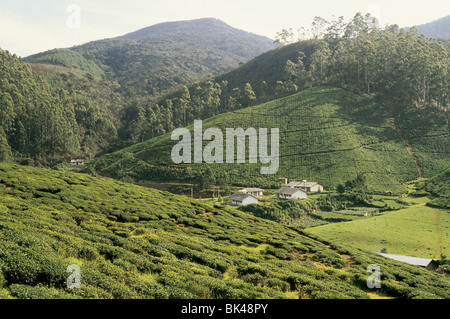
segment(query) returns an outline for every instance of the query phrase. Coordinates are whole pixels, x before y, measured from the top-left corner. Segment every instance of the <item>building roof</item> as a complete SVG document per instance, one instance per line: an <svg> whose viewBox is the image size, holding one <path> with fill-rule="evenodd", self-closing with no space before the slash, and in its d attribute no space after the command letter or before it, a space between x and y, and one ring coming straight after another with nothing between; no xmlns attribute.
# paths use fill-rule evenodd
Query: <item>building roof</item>
<svg viewBox="0 0 450 319"><path fill-rule="evenodd" d="M274 193L279 194L292 195L298 192L300 192L305 193L302 190L294 188L288 187L283 187L279 189Z"/></svg>
<svg viewBox="0 0 450 319"><path fill-rule="evenodd" d="M239 191L240 192L263 192L264 190L260 188L246 188Z"/></svg>
<svg viewBox="0 0 450 319"><path fill-rule="evenodd" d="M253 197L251 198L258 199L253 196L248 194L242 193L236 193L230 196L231 201L232 200L237 201L242 201L249 197Z"/></svg>
<svg viewBox="0 0 450 319"><path fill-rule="evenodd" d="M418 257L400 255L396 255L384 253L378 253L378 254L387 258L388 258L399 261L414 265L422 266L425 267L429 265L433 260L433 259L420 258Z"/></svg>
<svg viewBox="0 0 450 319"><path fill-rule="evenodd" d="M86 160L82 159L71 159L71 163L85 162L84 161Z"/></svg>
<svg viewBox="0 0 450 319"><path fill-rule="evenodd" d="M288 187L311 187L317 185L322 185L317 182L299 181L293 181L287 184Z"/></svg>

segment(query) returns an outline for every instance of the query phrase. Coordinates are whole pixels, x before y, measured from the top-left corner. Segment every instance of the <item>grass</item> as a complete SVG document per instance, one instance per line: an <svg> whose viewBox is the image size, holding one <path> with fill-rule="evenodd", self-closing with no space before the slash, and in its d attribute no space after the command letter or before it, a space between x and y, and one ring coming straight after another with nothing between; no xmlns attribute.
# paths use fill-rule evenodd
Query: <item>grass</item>
<svg viewBox="0 0 450 319"><path fill-rule="evenodd" d="M396 211L385 212L383 215L371 218L359 220L347 223L339 223L326 225L308 229L308 233L315 234L333 242L346 243L352 243L354 246L367 251L378 252L385 248L388 253L440 259L441 253L447 256L450 254L450 215L447 211L425 206L426 198L414 198L408 197L406 200L413 205Z"/></svg>

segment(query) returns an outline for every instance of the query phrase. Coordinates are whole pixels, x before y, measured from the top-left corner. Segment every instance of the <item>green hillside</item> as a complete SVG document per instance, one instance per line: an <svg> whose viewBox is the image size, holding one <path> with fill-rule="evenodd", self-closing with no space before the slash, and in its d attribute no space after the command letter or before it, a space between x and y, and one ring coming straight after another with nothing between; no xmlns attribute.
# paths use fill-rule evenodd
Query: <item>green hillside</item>
<svg viewBox="0 0 450 319"><path fill-rule="evenodd" d="M284 226L246 214L230 207L212 207L200 201L120 182L79 174L6 164L0 164L0 298L250 298L362 298L375 297L379 294L402 298L450 298L450 281L442 275L415 267L388 260L378 255L324 243ZM382 288L376 292L366 288L367 265L378 264L382 272ZM67 289L66 283L70 274L66 271L69 265L79 265L81 275L80 288Z"/></svg>
<svg viewBox="0 0 450 319"><path fill-rule="evenodd" d="M66 49L57 49L28 57L24 60L31 63L50 63L88 71L95 77L105 72L108 80L115 81L119 84L118 91L128 97L152 95L157 96L179 86L206 78L210 74L217 75L228 71L260 54L276 47L272 40L266 37L253 34L234 28L219 20L206 18L193 20L161 23L118 37L94 41Z"/></svg>
<svg viewBox="0 0 450 319"><path fill-rule="evenodd" d="M448 169L441 173L426 181L426 185L425 189L435 197L428 205L443 208L450 209L450 169Z"/></svg>
<svg viewBox="0 0 450 319"><path fill-rule="evenodd" d="M206 177L212 176L212 183L226 183L249 187L278 187L277 179L281 177L298 180L304 179L317 181L329 188L356 177L358 173L365 173L369 189L381 191L400 191L404 182L418 178L419 172L413 157L407 150L407 145L393 127L393 121L386 108L372 101L340 89L321 87L306 90L282 99L216 116L203 122L203 131L208 127L218 127L225 133L225 128L280 128L280 167L276 175L260 175L261 163L253 164L243 164L174 164L171 159L171 150L176 141L171 141L169 133L111 154L106 155L92 161L92 166L103 173L121 178L130 177L141 180L172 181L198 181ZM448 166L449 148L443 148L438 152L431 151L427 154L427 143L436 148L449 143L448 135L445 122L429 121L426 129L424 121L419 129L424 138L415 137L414 146L422 147L418 153L424 159L423 164L427 167L426 174L436 173ZM411 128L409 135L414 135L415 131ZM437 137L428 139L428 134Z"/></svg>
<svg viewBox="0 0 450 319"><path fill-rule="evenodd" d="M92 61L86 59L78 53L68 49L56 49L37 54L26 58L25 61L34 64L42 64L57 65L62 66L69 69L73 69L82 73L80 74L90 74L93 78L98 80L102 78L104 71L96 64Z"/></svg>
<svg viewBox="0 0 450 319"><path fill-rule="evenodd" d="M426 258L439 259L450 254L450 216L449 211L428 207L423 203L412 205L397 211L387 213L372 218L343 223L338 223L315 227L306 230L309 233L314 234L326 239L334 243L344 243L369 251L378 252L385 249L388 253L421 257Z"/></svg>

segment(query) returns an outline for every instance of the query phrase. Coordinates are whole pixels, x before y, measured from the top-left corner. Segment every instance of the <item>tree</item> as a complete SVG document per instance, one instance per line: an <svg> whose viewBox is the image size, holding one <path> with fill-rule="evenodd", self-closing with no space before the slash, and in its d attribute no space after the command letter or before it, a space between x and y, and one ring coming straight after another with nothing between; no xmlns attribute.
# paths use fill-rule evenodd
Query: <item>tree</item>
<svg viewBox="0 0 450 319"><path fill-rule="evenodd" d="M327 42L323 40L319 42L315 51L311 56L311 64L310 69L312 77L313 82L320 84L325 82L326 80L327 67L330 61L330 58L332 53Z"/></svg>
<svg viewBox="0 0 450 319"><path fill-rule="evenodd" d="M324 36L325 39L338 39L342 37L344 35L345 31L345 25L344 17L340 16L337 20L335 19L330 23L328 29L327 27L326 32Z"/></svg>
<svg viewBox="0 0 450 319"><path fill-rule="evenodd" d="M288 29L282 29L281 32L277 32L276 34L274 43L276 43L280 45L281 46L283 46L294 42L294 38L295 36L292 28Z"/></svg>
<svg viewBox="0 0 450 319"><path fill-rule="evenodd" d="M340 184L338 184L336 189L339 194L341 194L345 193L346 189L344 185Z"/></svg>
<svg viewBox="0 0 450 319"><path fill-rule="evenodd" d="M10 130L13 124L13 119L14 119L16 115L14 109L14 103L12 98L10 94L7 92L1 93L0 91L0 125L6 133Z"/></svg>
<svg viewBox="0 0 450 319"><path fill-rule="evenodd" d="M180 112L182 116L182 120L183 126L186 126L188 119L192 119L192 116L188 116L188 114L192 115L191 104L191 98L189 90L187 86L183 86L182 90L181 97L179 100L180 104L179 106L180 108Z"/></svg>
<svg viewBox="0 0 450 319"><path fill-rule="evenodd" d="M11 148L8 143L6 137L6 135L3 129L3 128L0 127L0 162L2 162L9 161L12 157Z"/></svg>
<svg viewBox="0 0 450 319"><path fill-rule="evenodd" d="M257 100L256 95L252 88L251 84L250 83L246 83L244 86L243 91L243 106L246 107L252 104Z"/></svg>
<svg viewBox="0 0 450 319"><path fill-rule="evenodd" d="M323 38L326 29L328 24L330 23L326 20L320 17L316 16L313 21L312 24L312 34L314 39L319 39Z"/></svg>

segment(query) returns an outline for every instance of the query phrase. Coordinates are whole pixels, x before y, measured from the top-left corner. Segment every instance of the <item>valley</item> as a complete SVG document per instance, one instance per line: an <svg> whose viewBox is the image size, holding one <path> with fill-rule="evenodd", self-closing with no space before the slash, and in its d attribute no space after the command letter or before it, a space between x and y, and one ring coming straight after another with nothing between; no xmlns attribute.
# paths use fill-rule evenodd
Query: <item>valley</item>
<svg viewBox="0 0 450 319"><path fill-rule="evenodd" d="M65 48L55 48L23 58L0 48L0 299L387 299L450 299L450 138L449 121L450 75L449 42L445 34L448 17L414 28L400 28L396 25L379 26L371 14L356 13L350 20L314 18L310 36L295 40L293 29L282 29L275 40L236 28L216 18L206 18L158 23L120 35ZM378 270L380 277L375 287L368 282Z"/></svg>

